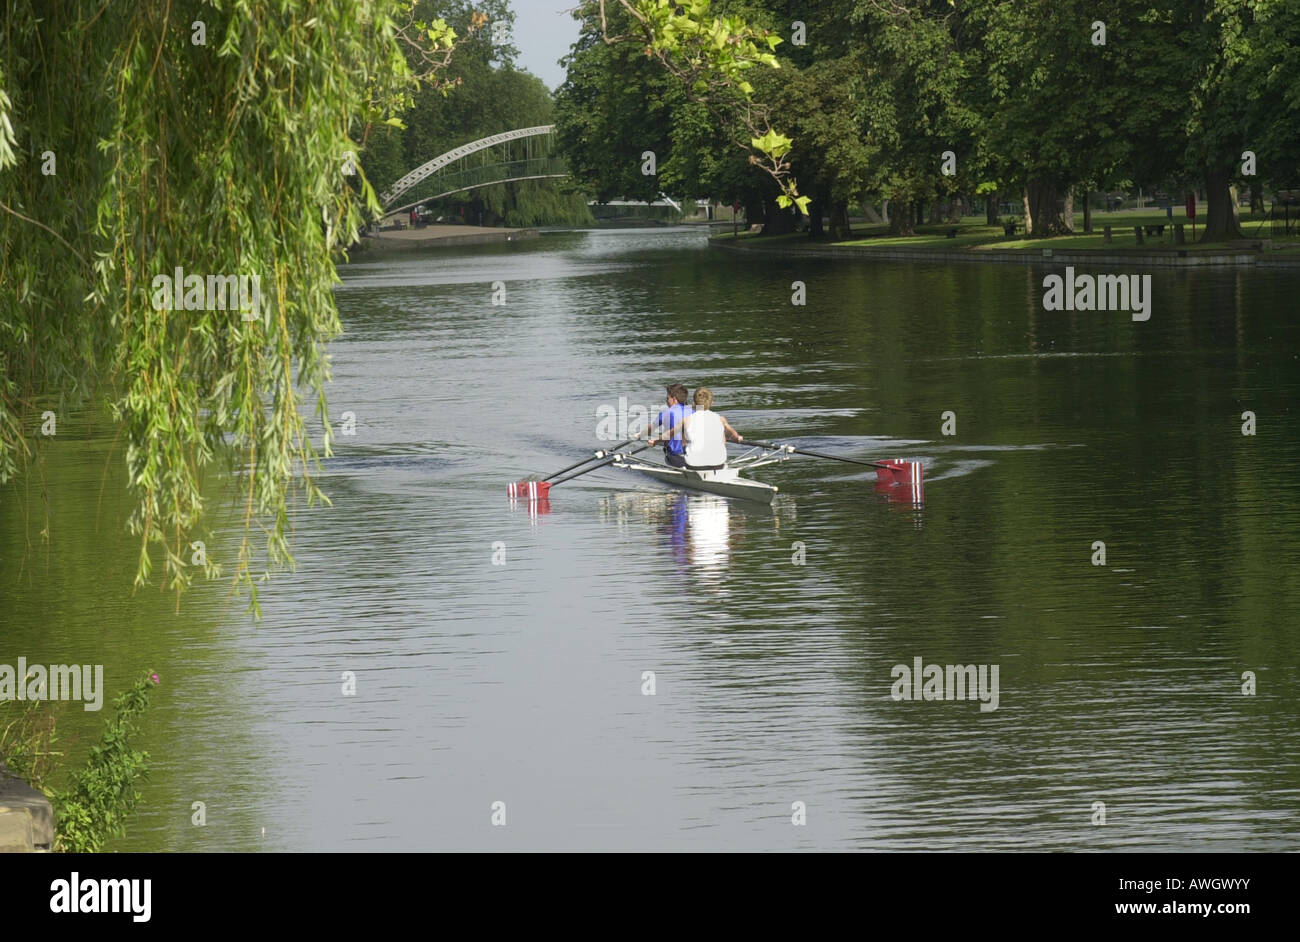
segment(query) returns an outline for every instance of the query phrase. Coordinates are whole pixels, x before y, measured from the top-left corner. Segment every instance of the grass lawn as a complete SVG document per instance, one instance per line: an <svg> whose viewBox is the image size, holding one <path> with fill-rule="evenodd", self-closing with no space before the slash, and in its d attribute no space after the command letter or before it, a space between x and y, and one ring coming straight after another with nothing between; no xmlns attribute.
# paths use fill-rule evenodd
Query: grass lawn
<svg viewBox="0 0 1300 942"><path fill-rule="evenodd" d="M1142 245L1137 245L1133 226L1171 225L1164 211L1141 211L1097 212L1092 215L1094 232L1037 239L1005 235L1002 226L987 226L984 216L967 216L961 222L917 226L914 236L889 237L887 225L854 226L855 238L834 244L882 250L902 248L934 252L1024 250L1028 251L1081 249L1141 253L1179 249L1194 252L1222 251L1222 245L1201 246L1192 241L1192 230L1181 210L1175 211L1174 224L1184 223L1187 244L1175 247L1173 227L1166 228L1164 237L1146 236ZM1246 238L1271 238L1271 228L1263 217L1254 217L1247 213L1241 215L1241 227ZM764 244L783 242L797 244L809 242L806 233L793 233L763 237L745 230L736 237L743 239L760 238ZM1107 224L1112 227L1112 242L1106 243L1102 230ZM1300 247L1300 237L1294 245L1280 246L1274 241L1275 248L1287 251ZM1082 212L1075 211L1075 224L1082 229ZM955 228L958 232L954 238L947 238L948 231ZM732 233L725 233L714 238L732 239ZM1023 229L1023 220L1016 222Z"/></svg>

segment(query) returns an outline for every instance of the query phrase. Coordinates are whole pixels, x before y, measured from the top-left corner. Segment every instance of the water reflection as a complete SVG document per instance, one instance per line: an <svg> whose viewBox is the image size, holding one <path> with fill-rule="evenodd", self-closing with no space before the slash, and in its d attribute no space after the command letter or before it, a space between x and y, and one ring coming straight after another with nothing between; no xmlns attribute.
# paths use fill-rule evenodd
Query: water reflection
<svg viewBox="0 0 1300 942"><path fill-rule="evenodd" d="M549 497L534 498L516 497L512 495L509 499L510 508L514 512L523 512L527 513L532 523L536 525L540 518L551 514L551 507Z"/></svg>
<svg viewBox="0 0 1300 942"><path fill-rule="evenodd" d="M772 505L733 501L720 496L690 492L655 494L632 492L614 494L602 499L599 504L600 520L623 531L637 530L657 533L677 576L695 586L714 592L721 592L734 554L757 535L779 532L783 519L787 526L796 518L796 503L788 497L778 497Z"/></svg>
<svg viewBox="0 0 1300 942"><path fill-rule="evenodd" d="M693 576L702 588L718 590L720 573L727 569L729 558L730 524L728 500L715 496L681 494L670 500L667 507L668 521L657 525L658 532L668 537L673 559L681 576Z"/></svg>

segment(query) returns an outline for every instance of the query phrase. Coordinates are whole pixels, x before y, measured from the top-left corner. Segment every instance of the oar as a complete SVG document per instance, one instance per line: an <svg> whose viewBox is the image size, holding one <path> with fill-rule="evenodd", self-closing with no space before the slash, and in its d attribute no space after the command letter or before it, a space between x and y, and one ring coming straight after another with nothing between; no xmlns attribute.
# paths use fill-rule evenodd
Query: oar
<svg viewBox="0 0 1300 942"><path fill-rule="evenodd" d="M585 458L540 480L547 481L551 481L556 478L565 473L597 459L603 458L618 452L623 447L639 439L639 434L606 450L598 450L594 452L592 457Z"/></svg>
<svg viewBox="0 0 1300 942"><path fill-rule="evenodd" d="M921 473L919 462L874 462L823 453L767 441L748 440L740 444L750 444L774 450L872 467L888 473L892 476L902 474L904 478L898 483L905 483L911 480L912 473L909 466L915 466L917 476Z"/></svg>
<svg viewBox="0 0 1300 942"><path fill-rule="evenodd" d="M559 479L550 481L550 486L558 485L595 470L611 463L619 459L633 455L652 446L648 444L644 444L625 453L614 452L603 460L592 466Z"/></svg>
<svg viewBox="0 0 1300 942"><path fill-rule="evenodd" d="M878 462L873 462L822 453L799 448L789 445L757 440L748 440L739 444L751 444L770 449L820 458L835 460L878 468L892 469L891 465Z"/></svg>
<svg viewBox="0 0 1300 942"><path fill-rule="evenodd" d="M513 498L526 498L533 500L546 498L551 487L563 483L612 463L620 458L632 455L651 447L648 443L622 454L616 449L611 452L596 452L594 457L585 460L553 474L545 481L520 481L508 484L508 493ZM559 477L564 473L596 459L602 459L595 464L564 477ZM624 445L637 439L629 439Z"/></svg>
<svg viewBox="0 0 1300 942"><path fill-rule="evenodd" d="M608 450L596 450L593 455L554 473L541 480L550 481L565 473L597 459L604 458L619 451L623 447L637 439L630 439Z"/></svg>

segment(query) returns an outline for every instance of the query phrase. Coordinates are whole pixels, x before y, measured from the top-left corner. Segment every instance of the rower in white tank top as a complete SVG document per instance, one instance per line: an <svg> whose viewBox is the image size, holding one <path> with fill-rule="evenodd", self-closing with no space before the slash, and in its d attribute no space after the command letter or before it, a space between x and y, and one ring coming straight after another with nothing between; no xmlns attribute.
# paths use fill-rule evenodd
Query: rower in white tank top
<svg viewBox="0 0 1300 942"><path fill-rule="evenodd" d="M698 470L714 470L725 467L727 459L725 440L728 434L737 442L744 440L722 415L711 411L713 396L709 389L702 387L696 390L694 397L695 411L683 420L686 468Z"/></svg>

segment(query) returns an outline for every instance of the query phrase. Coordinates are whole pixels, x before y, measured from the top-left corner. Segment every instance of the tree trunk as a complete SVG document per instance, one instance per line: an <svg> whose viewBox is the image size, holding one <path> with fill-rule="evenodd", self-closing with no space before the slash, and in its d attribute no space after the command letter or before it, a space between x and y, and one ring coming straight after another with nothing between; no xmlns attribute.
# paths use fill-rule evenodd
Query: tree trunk
<svg viewBox="0 0 1300 942"><path fill-rule="evenodd" d="M1231 171L1227 168L1206 169L1204 177L1206 194L1206 209L1204 230L1199 242L1219 242L1242 238L1242 232L1232 210L1232 203L1230 191Z"/></svg>
<svg viewBox="0 0 1300 942"><path fill-rule="evenodd" d="M955 195L951 201L946 221L949 223L960 223L965 213L965 199L960 195Z"/></svg>
<svg viewBox="0 0 1300 942"><path fill-rule="evenodd" d="M929 225L936 225L942 223L945 217L945 209L944 204L937 200L930 204L929 216L927 222Z"/></svg>
<svg viewBox="0 0 1300 942"><path fill-rule="evenodd" d="M881 205L881 216L883 221L886 225L890 224L889 204L891 200L887 199L883 199Z"/></svg>
<svg viewBox="0 0 1300 942"><path fill-rule="evenodd" d="M994 191L986 195L986 224L989 226L995 226L999 225L999 211L1000 195L998 191Z"/></svg>
<svg viewBox="0 0 1300 942"><path fill-rule="evenodd" d="M887 221L877 212L872 204L865 203L861 206L869 224L878 225Z"/></svg>
<svg viewBox="0 0 1300 942"><path fill-rule="evenodd" d="M1032 216L1032 237L1039 238L1068 233L1070 229L1058 205L1059 196L1056 184L1040 179L1031 179L1026 186L1027 220L1027 231L1030 225L1028 216Z"/></svg>
<svg viewBox="0 0 1300 942"><path fill-rule="evenodd" d="M765 203L760 197L752 196L746 196L743 202L744 214L747 226L766 224L767 218Z"/></svg>
<svg viewBox="0 0 1300 942"><path fill-rule="evenodd" d="M764 198L764 205L766 220L762 231L762 235L775 235L793 232L795 227L795 217L790 210L783 210L778 207L774 198Z"/></svg>
<svg viewBox="0 0 1300 942"><path fill-rule="evenodd" d="M1252 214L1263 214L1265 210L1261 185L1257 180L1252 180L1250 186L1250 208Z"/></svg>
<svg viewBox="0 0 1300 942"><path fill-rule="evenodd" d="M893 200L893 207L894 211L890 216L889 231L891 235L900 236L910 236L915 234L914 223L915 209L911 203L901 200Z"/></svg>
<svg viewBox="0 0 1300 942"><path fill-rule="evenodd" d="M922 200L917 200L912 203L914 216L914 225L922 225L925 221L925 204Z"/></svg>
<svg viewBox="0 0 1300 942"><path fill-rule="evenodd" d="M1084 220L1084 232L1090 234L1093 232L1090 196L1090 191L1085 190L1083 202Z"/></svg>
<svg viewBox="0 0 1300 942"><path fill-rule="evenodd" d="M1022 190L1022 199L1024 211L1024 228L1026 237L1034 234L1034 227L1033 218L1028 189Z"/></svg>
<svg viewBox="0 0 1300 942"><path fill-rule="evenodd" d="M1062 220L1068 232L1074 232L1074 197L1073 188L1068 188L1066 194L1062 216Z"/></svg>
<svg viewBox="0 0 1300 942"><path fill-rule="evenodd" d="M810 225L809 232L810 238L822 238L825 234L823 223L823 216L824 200L820 198L813 200L808 206L810 217L809 221Z"/></svg>
<svg viewBox="0 0 1300 942"><path fill-rule="evenodd" d="M830 222L830 236L833 241L848 239L852 236L848 216L848 200L841 199L831 201Z"/></svg>

